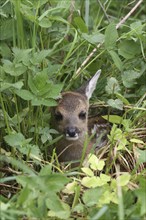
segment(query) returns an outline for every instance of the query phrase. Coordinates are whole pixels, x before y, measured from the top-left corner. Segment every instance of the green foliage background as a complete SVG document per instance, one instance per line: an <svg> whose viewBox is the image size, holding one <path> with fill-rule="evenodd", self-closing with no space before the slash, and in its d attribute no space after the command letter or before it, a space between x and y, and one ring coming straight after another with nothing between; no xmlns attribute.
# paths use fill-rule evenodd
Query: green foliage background
<svg viewBox="0 0 146 220"><path fill-rule="evenodd" d="M116 25L134 6L137 2L125 0L121 1L115 0L106 1L102 0L74 0L10 0L6 1L2 0L0 13L1 17L0 26L1 71L0 80L0 124L1 166L1 184L2 188L1 205L1 219L8 219L65 219L132 219L145 219L146 210L145 199L145 170L141 168L146 161L146 120L146 62L146 15L145 0L141 4L131 16L117 30ZM101 112L107 114L103 116L113 124L109 139L108 151L109 157L106 161L100 160L96 157L89 161L90 166L74 171L61 170L59 163L54 164L55 152L50 160L48 156L48 148L59 139L53 137L57 132L50 127L50 107L55 106L61 91L78 88L83 82L91 77L98 69L102 70L100 80L91 102L96 108L96 113L102 108ZM118 157L126 167L126 173L122 173L116 163ZM95 47L96 51L84 66L83 63ZM112 166L116 167L115 173L111 174ZM125 154L130 155L130 160L125 158ZM112 165L110 159L111 155L113 159ZM112 154L116 150L116 154ZM80 71L77 70L82 67Z"/></svg>

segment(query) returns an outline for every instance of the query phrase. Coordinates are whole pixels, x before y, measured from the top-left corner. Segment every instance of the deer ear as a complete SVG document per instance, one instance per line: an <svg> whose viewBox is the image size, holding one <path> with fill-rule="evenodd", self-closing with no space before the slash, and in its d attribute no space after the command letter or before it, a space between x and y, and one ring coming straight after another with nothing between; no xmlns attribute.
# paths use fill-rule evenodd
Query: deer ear
<svg viewBox="0 0 146 220"><path fill-rule="evenodd" d="M86 87L85 91L85 95L86 95L88 99L90 99L96 87L97 82L99 77L101 73L101 70L98 70L94 76L90 79Z"/></svg>
<svg viewBox="0 0 146 220"><path fill-rule="evenodd" d="M99 77L101 73L101 70L98 70L95 74L86 84L86 85L80 87L77 91L78 92L83 94L87 96L86 97L88 98L88 101L91 97L96 87L97 82Z"/></svg>

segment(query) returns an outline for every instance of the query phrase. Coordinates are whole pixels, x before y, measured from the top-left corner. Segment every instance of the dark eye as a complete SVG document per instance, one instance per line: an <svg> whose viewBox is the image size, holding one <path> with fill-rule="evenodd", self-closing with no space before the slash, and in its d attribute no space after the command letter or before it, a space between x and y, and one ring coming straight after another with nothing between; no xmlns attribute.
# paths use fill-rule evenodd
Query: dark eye
<svg viewBox="0 0 146 220"><path fill-rule="evenodd" d="M79 118L83 120L84 119L86 118L86 112L85 111L81 111L79 114Z"/></svg>
<svg viewBox="0 0 146 220"><path fill-rule="evenodd" d="M55 119L59 121L63 120L63 116L60 112L56 112L55 115Z"/></svg>

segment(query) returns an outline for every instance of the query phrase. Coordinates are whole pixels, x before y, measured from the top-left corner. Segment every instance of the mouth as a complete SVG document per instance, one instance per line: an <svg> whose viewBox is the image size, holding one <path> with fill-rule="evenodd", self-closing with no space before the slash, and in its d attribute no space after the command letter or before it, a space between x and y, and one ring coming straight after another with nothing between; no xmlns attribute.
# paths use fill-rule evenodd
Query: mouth
<svg viewBox="0 0 146 220"><path fill-rule="evenodd" d="M65 135L66 139L67 140L71 140L75 141L79 139L79 134L77 133L72 137L68 134Z"/></svg>

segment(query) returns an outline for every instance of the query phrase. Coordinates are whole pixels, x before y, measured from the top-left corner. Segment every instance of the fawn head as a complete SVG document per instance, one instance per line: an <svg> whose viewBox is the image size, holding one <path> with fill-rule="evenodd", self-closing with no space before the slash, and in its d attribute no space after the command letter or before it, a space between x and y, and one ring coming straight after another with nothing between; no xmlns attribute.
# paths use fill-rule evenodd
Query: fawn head
<svg viewBox="0 0 146 220"><path fill-rule="evenodd" d="M83 86L81 87L77 90L73 92L69 91L67 92L63 92L62 95L61 99L58 100L58 104L53 111L53 125L58 132L64 135L64 139L69 142L78 141L79 141L83 142L84 140L85 135L88 131L88 118L89 100L92 95L92 94L96 87L96 84L102 70L98 70L96 74Z"/></svg>

